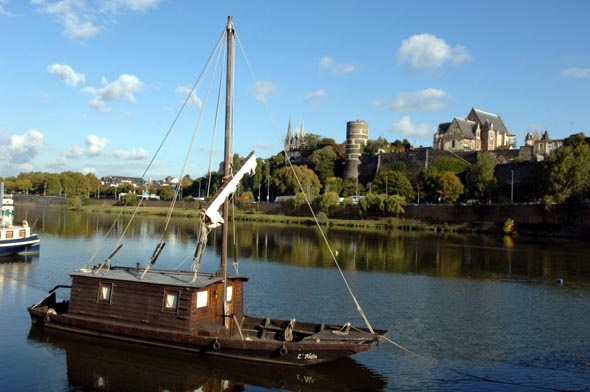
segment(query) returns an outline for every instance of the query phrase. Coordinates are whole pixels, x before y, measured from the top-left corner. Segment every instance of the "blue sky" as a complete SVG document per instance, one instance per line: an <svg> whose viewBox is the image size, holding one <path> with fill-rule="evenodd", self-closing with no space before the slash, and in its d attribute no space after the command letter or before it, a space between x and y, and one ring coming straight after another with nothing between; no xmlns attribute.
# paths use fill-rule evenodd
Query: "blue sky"
<svg viewBox="0 0 590 392"><path fill-rule="evenodd" d="M233 16L237 34L256 79L252 78L241 49L237 47L233 150L245 156L253 148L262 159L280 152L289 119L296 131L304 119L306 132L344 141L347 121L359 119L369 122L369 138L384 137L390 141L406 138L415 145L430 146L438 124L466 116L472 107L500 115L521 146L527 131L547 131L554 140L580 131L589 134L590 111L589 1L504 1L484 2L462 1L261 1L257 0L214 2L163 0L0 0L0 177L31 171L60 172L68 170L95 173L99 178L106 175L141 176L181 106L189 88L196 81L225 26L228 14ZM154 178L187 174L195 178L216 167L221 158L222 141L212 144L211 114L205 115L193 148L194 153L182 169L202 105L215 110L215 93L204 103L209 81L205 79L178 124L178 135L170 136L171 146L163 148L147 176ZM266 108L259 101L263 94Z"/></svg>

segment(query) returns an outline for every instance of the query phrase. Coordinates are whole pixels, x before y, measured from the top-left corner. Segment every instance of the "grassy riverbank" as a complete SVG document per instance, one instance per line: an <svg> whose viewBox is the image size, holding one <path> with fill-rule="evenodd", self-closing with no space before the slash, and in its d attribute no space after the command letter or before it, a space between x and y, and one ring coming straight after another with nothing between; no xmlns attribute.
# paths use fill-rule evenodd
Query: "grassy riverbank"
<svg viewBox="0 0 590 392"><path fill-rule="evenodd" d="M467 224L462 225L436 224L401 218L390 217L386 218L356 219L328 218L325 214L319 213L317 217L320 225L328 227L346 229L424 231L437 232L482 232L497 231L497 228L473 227ZM315 221L312 216L296 216L277 213L267 213L255 210L235 210L231 215L236 221L251 222L258 222L269 224L291 225L292 224L310 226L316 225ZM159 216L164 217L169 214L168 208L150 206L132 207L105 205L89 205L82 207L82 211L88 212L130 215L134 213L144 216ZM181 207L173 209L172 218L191 218L198 219L200 209Z"/></svg>

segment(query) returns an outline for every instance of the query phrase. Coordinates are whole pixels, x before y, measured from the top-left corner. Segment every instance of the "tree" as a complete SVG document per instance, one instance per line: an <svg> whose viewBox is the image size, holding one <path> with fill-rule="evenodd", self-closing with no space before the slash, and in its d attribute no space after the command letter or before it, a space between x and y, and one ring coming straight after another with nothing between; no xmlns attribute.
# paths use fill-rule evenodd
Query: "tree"
<svg viewBox="0 0 590 392"><path fill-rule="evenodd" d="M136 205L138 200L138 195L134 192L128 192L123 196L122 200L125 205L130 206Z"/></svg>
<svg viewBox="0 0 590 392"><path fill-rule="evenodd" d="M384 137L380 137L375 140L369 140L363 149L362 154L368 156L372 156L377 154L384 149L385 151L389 150L389 143Z"/></svg>
<svg viewBox="0 0 590 392"><path fill-rule="evenodd" d="M361 183L354 179L345 179L343 182L343 188L341 194L345 197L349 196L358 195L365 192L365 188L362 183Z"/></svg>
<svg viewBox="0 0 590 392"><path fill-rule="evenodd" d="M164 200L169 200L173 198L174 194L173 190L169 187L171 186L163 186L165 187L161 188L159 192L158 192L160 197Z"/></svg>
<svg viewBox="0 0 590 392"><path fill-rule="evenodd" d="M573 142L560 148L551 156L547 165L547 185L548 191L546 195L546 199L560 203L572 199L582 199L589 196L590 190L590 147L586 143L582 137L578 137L577 142Z"/></svg>
<svg viewBox="0 0 590 392"><path fill-rule="evenodd" d="M440 175L440 171L436 168L432 166L424 169L420 172L417 180L416 189L422 189L422 199L426 199L435 200L438 196L438 192L439 188L438 179Z"/></svg>
<svg viewBox="0 0 590 392"><path fill-rule="evenodd" d="M386 197L385 202L385 208L387 212L398 216L405 213L405 206L407 205L406 198L400 195L392 195Z"/></svg>
<svg viewBox="0 0 590 392"><path fill-rule="evenodd" d="M305 166L285 166L275 171L272 178L276 190L278 191L279 195L294 195L299 192L307 192L309 200L313 200L319 193L321 186L320 182L316 174L310 169Z"/></svg>
<svg viewBox="0 0 590 392"><path fill-rule="evenodd" d="M414 191L412 185L407 177L403 172L390 170L380 170L377 174L372 187L373 191L377 193L384 193L390 195L399 195L403 196L407 199L412 199L414 196Z"/></svg>
<svg viewBox="0 0 590 392"><path fill-rule="evenodd" d="M320 210L325 212L329 212L330 208L337 205L339 202L339 198L338 193L332 191L324 193L321 197L320 195L319 202Z"/></svg>
<svg viewBox="0 0 590 392"><path fill-rule="evenodd" d="M90 196L91 193L95 193L100 189L101 185L101 183L94 173L88 173L85 175L86 179L88 188L87 189L87 197L91 197Z"/></svg>
<svg viewBox="0 0 590 392"><path fill-rule="evenodd" d="M442 157L436 161L431 165L441 172L451 172L455 174L461 173L467 170L470 166L469 162L452 157Z"/></svg>
<svg viewBox="0 0 590 392"><path fill-rule="evenodd" d="M464 191L464 187L460 180L454 173L447 171L440 173L439 179L439 183L440 187L441 195L445 201L453 204Z"/></svg>
<svg viewBox="0 0 590 392"><path fill-rule="evenodd" d="M249 206L254 199L254 196L252 192L250 191L246 191L241 194L239 198L238 196L236 199L240 204L245 206Z"/></svg>
<svg viewBox="0 0 590 392"><path fill-rule="evenodd" d="M329 177L326 181L324 185L324 191L325 193L330 192L330 191L335 192L339 195L342 191L343 187L343 179L339 177Z"/></svg>
<svg viewBox="0 0 590 392"><path fill-rule="evenodd" d="M314 170L318 176L322 184L326 183L327 179L334 176L335 163L338 159L338 155L332 146L326 146L315 151L310 155L309 161L313 164Z"/></svg>
<svg viewBox="0 0 590 392"><path fill-rule="evenodd" d="M477 158L477 162L470 167L467 171L466 178L466 182L468 189L474 197L481 199L490 198L491 190L496 181L494 176L495 162L493 157L488 154L479 154Z"/></svg>

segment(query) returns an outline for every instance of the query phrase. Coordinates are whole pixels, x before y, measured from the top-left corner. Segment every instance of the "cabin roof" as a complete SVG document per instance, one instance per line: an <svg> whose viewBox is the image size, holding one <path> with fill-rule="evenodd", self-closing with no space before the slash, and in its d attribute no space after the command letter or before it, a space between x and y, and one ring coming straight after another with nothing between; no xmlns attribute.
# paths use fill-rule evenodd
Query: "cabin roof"
<svg viewBox="0 0 590 392"><path fill-rule="evenodd" d="M207 273L201 273L197 275L197 279L193 282L193 273L189 271L161 270L155 269L151 269L141 278L144 270L130 267L111 267L110 269L104 268L91 270L87 269L77 270L69 275L73 277L77 276L84 277L143 283L147 283L170 286L174 286L198 288L202 288L217 282L223 281L222 277ZM247 281L247 277L233 276L228 276L228 279Z"/></svg>

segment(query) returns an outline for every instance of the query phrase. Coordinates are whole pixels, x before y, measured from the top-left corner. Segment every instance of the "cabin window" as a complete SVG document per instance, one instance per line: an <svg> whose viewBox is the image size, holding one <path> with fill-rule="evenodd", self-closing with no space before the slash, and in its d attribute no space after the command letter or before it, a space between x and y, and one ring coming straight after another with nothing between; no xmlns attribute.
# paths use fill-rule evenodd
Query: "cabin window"
<svg viewBox="0 0 590 392"><path fill-rule="evenodd" d="M164 304L164 310L169 311L173 311L175 312L178 308L179 291L165 291Z"/></svg>
<svg viewBox="0 0 590 392"><path fill-rule="evenodd" d="M105 303L110 303L111 299L112 291L112 283L100 283L99 290L98 298L98 302Z"/></svg>
<svg viewBox="0 0 590 392"><path fill-rule="evenodd" d="M233 293L233 286L229 286L227 287L226 296L226 300L227 302L231 302L232 301Z"/></svg>
<svg viewBox="0 0 590 392"><path fill-rule="evenodd" d="M6 239L9 239L13 238L14 233L12 232L14 231L6 231Z"/></svg>
<svg viewBox="0 0 590 392"><path fill-rule="evenodd" d="M197 292L197 302L196 307L199 308L206 307L208 304L208 291L201 291Z"/></svg>
<svg viewBox="0 0 590 392"><path fill-rule="evenodd" d="M26 237L26 229L20 229L19 232L19 238L23 238Z"/></svg>

